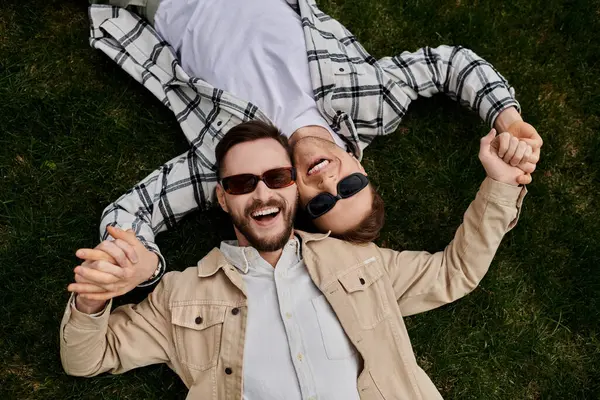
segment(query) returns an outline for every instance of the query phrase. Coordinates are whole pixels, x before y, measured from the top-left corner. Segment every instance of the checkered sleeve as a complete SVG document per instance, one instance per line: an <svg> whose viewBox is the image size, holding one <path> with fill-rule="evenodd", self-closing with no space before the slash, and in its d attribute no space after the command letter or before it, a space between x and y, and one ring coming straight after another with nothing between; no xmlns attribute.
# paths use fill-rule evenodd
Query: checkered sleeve
<svg viewBox="0 0 600 400"><path fill-rule="evenodd" d="M156 278L139 286L148 286L153 284L161 278L166 269L166 262L155 242L155 235L172 227L186 215L195 210L205 208L212 199L217 181L217 176L215 172L204 167L199 161L196 154L191 150L186 153L169 161L153 172L114 202L109 205L103 212L100 227L101 240L112 239L106 230L107 226L117 226L124 230L131 229L135 231L137 237L145 246L149 250L155 253L159 258L160 272Z"/></svg>
<svg viewBox="0 0 600 400"><path fill-rule="evenodd" d="M514 90L500 73L489 63L470 50L459 46L454 47L442 45L436 48L425 47L414 52L405 52L398 56L385 58L379 61L385 72L402 86L403 90L414 100L419 96L429 97L440 92L446 93L450 97L471 109L477 111L482 119L492 127L500 112L507 108L514 106L520 111L520 106L514 96Z"/></svg>

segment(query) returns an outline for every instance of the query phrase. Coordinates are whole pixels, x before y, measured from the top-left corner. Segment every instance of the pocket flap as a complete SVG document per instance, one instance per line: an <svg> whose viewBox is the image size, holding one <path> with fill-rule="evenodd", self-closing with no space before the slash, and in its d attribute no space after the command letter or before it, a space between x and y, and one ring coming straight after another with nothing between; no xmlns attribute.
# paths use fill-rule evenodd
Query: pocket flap
<svg viewBox="0 0 600 400"><path fill-rule="evenodd" d="M376 281L383 275L383 271L380 266L376 263L377 259L372 257L362 263L351 271L337 278L348 293L363 291Z"/></svg>
<svg viewBox="0 0 600 400"><path fill-rule="evenodd" d="M202 330L218 324L222 324L225 318L227 307L220 305L183 305L179 306L174 306L171 311L171 322L175 325L195 330Z"/></svg>

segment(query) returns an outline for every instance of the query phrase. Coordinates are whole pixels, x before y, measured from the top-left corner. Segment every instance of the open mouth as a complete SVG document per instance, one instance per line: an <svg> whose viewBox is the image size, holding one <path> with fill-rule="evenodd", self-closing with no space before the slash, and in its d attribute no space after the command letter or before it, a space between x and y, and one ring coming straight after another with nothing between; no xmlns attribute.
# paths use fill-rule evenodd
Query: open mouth
<svg viewBox="0 0 600 400"><path fill-rule="evenodd" d="M266 224L274 220L281 212L280 208L276 207L270 207L264 208L258 210L251 213L251 217L257 222L262 225Z"/></svg>
<svg viewBox="0 0 600 400"><path fill-rule="evenodd" d="M322 158L317 160L312 164L311 164L308 170L307 175L310 176L318 173L324 169L329 165L331 161L327 159Z"/></svg>

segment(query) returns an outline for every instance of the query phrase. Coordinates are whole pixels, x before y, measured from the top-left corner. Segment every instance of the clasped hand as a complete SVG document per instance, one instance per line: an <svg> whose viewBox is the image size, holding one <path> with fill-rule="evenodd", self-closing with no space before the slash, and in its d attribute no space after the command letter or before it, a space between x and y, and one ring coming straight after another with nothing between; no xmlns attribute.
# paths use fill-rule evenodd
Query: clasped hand
<svg viewBox="0 0 600 400"><path fill-rule="evenodd" d="M158 256L147 249L137 238L132 230L125 231L114 227L107 227L107 231L115 240L111 241L105 240L93 249L84 248L77 250L76 256L85 261L74 269L75 277L75 283L68 285L68 291L77 293L77 302L89 307L94 308L112 298L125 294L150 278L156 270L158 263Z"/></svg>

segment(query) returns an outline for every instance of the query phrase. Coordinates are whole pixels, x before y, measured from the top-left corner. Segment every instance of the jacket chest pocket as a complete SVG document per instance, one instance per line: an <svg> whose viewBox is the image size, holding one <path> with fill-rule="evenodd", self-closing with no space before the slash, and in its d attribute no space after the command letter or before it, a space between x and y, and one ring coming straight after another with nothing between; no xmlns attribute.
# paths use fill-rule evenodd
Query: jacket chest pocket
<svg viewBox="0 0 600 400"><path fill-rule="evenodd" d="M209 369L215 366L217 362L221 343L221 337L227 306L213 305L183 305L181 306L174 306L171 311L171 321L173 325L174 333L174 338L177 354L181 362L191 369L202 371Z"/></svg>
<svg viewBox="0 0 600 400"><path fill-rule="evenodd" d="M356 319L363 329L372 329L387 317L390 311L390 308L385 289L383 268L377 261L374 257L367 260L357 267L337 278L347 294L348 300L354 312Z"/></svg>

